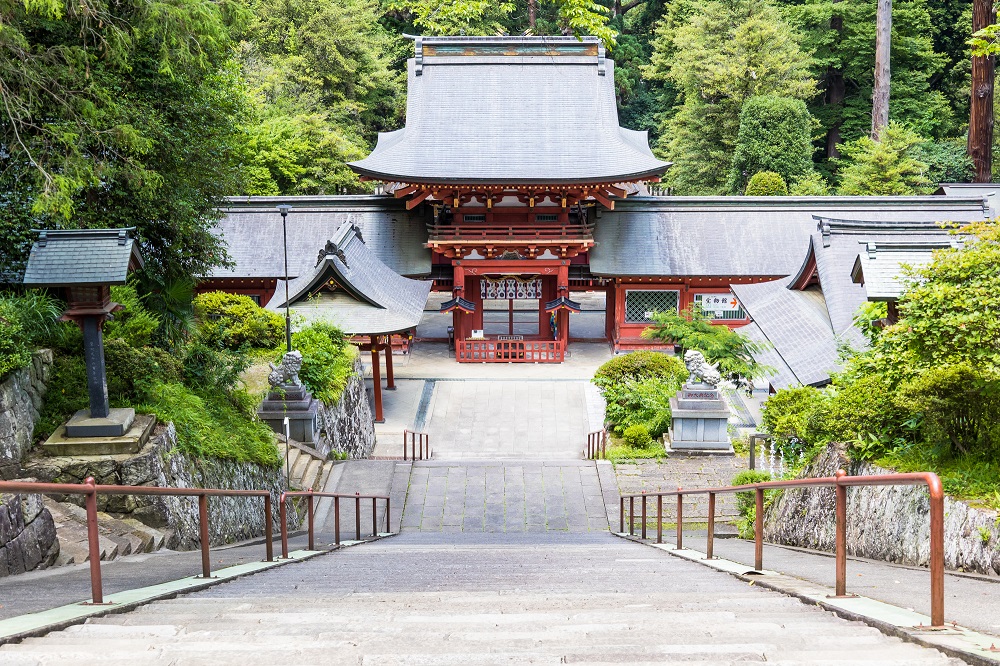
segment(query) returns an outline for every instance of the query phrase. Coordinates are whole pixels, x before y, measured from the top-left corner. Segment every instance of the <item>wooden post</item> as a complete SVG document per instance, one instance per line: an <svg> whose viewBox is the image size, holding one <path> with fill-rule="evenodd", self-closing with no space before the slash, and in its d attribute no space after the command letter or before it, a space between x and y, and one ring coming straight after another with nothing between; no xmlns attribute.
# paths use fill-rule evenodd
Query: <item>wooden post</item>
<svg viewBox="0 0 1000 666"><path fill-rule="evenodd" d="M994 116L994 104L995 56L973 57L971 67L971 85L970 116L967 149L975 170L974 182L992 182L992 152ZM992 0L973 0L972 27L973 32L980 30L996 21Z"/></svg>
<svg viewBox="0 0 1000 666"><path fill-rule="evenodd" d="M371 347L373 384L373 389L375 408L375 423L384 423L382 397L381 376L378 346L376 340L376 336L370 335Z"/></svg>
<svg viewBox="0 0 1000 666"><path fill-rule="evenodd" d="M877 11L875 61L871 135L874 140L879 140L882 129L889 123L891 24L892 0L877 0Z"/></svg>
<svg viewBox="0 0 1000 666"><path fill-rule="evenodd" d="M391 343L392 339L392 335L390 334L386 337L387 343L385 347L386 357L386 390L392 391L397 389L394 383L393 365L392 356L392 348Z"/></svg>

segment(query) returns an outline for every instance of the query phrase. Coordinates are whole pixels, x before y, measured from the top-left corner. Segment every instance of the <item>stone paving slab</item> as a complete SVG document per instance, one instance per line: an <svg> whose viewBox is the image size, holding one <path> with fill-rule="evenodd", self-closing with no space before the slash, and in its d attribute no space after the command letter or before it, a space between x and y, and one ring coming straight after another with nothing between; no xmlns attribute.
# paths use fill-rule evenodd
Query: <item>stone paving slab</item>
<svg viewBox="0 0 1000 666"><path fill-rule="evenodd" d="M574 532L607 531L609 527L600 480L594 463L587 461L486 460L453 462L434 460L413 463L410 475L410 483L401 524L401 531L452 532L533 532L555 531Z"/></svg>
<svg viewBox="0 0 1000 666"><path fill-rule="evenodd" d="M674 454L664 462L648 461L633 463L620 463L614 466L619 490L622 495L646 491L650 493L674 491L679 487L692 489L725 486L729 486L736 474L748 468L747 459L740 456L686 456ZM707 495L697 495L685 498L684 517L686 521L703 522L707 520ZM738 517L733 494L716 496L716 520L732 520ZM676 520L676 506L674 501L666 501L664 507L665 519Z"/></svg>

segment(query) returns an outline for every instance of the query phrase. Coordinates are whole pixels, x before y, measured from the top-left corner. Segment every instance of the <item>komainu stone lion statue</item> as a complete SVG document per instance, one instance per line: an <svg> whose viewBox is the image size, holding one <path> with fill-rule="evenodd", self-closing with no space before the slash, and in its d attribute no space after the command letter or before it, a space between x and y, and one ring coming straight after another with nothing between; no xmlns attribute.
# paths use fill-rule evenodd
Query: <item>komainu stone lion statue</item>
<svg viewBox="0 0 1000 666"><path fill-rule="evenodd" d="M687 368L691 374L688 379L688 383L694 383L701 382L716 387L721 381L721 376L714 366L708 363L704 356L700 351L694 350L688 350L684 356L684 361Z"/></svg>
<svg viewBox="0 0 1000 666"><path fill-rule="evenodd" d="M299 375L302 365L302 354L298 351L292 351L284 354L280 365L276 367L273 363L269 363L271 370L268 379L269 384L273 387L284 385L300 385Z"/></svg>

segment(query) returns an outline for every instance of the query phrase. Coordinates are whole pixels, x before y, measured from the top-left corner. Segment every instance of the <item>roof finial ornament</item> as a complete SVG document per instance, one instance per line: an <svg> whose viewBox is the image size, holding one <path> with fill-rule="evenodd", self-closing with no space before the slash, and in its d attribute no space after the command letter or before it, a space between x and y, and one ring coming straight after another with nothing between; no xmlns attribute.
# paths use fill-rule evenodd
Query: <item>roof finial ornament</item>
<svg viewBox="0 0 1000 666"><path fill-rule="evenodd" d="M346 268L350 268L344 253L332 240L328 240L324 248L320 251L317 259L316 266L323 262L327 257L332 256L339 258Z"/></svg>

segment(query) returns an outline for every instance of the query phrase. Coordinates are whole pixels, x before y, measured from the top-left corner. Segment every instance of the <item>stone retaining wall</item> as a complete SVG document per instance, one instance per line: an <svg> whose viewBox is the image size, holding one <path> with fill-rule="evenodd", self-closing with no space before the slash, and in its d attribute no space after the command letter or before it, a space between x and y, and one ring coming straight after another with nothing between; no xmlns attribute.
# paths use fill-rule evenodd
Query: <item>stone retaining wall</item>
<svg viewBox="0 0 1000 666"><path fill-rule="evenodd" d="M43 505L41 495L0 494L0 578L50 566L54 563L59 553L59 545L52 515Z"/></svg>
<svg viewBox="0 0 1000 666"><path fill-rule="evenodd" d="M319 426L321 430L321 436L333 451L352 459L367 458L373 451L375 444L375 434L373 418L365 389L363 367L359 356L355 361L354 373L349 381L339 402L334 405L321 405L319 413Z"/></svg>
<svg viewBox="0 0 1000 666"><path fill-rule="evenodd" d="M35 453L24 462L30 474L43 481L78 483L92 475L99 484L138 485L185 488L203 487L227 489L267 489L271 491L275 535L278 528L278 499L284 488L284 477L280 468L268 468L257 464L215 459L192 459L177 451L176 432L172 424L158 427L148 443L138 454L95 457L49 457ZM199 521L197 498L138 496L99 496L99 510L134 518L170 534L166 547L178 549L190 549L199 546ZM263 498L219 498L209 498L210 539L213 546L260 536L264 533ZM82 504L82 499L66 497L66 501Z"/></svg>
<svg viewBox="0 0 1000 666"><path fill-rule="evenodd" d="M926 489L920 486L905 487L861 487L848 489L848 519L847 546L849 554L874 559L923 566L929 563L929 501ZM830 488L788 490L771 502L765 515L765 535L768 540L778 543L833 552L835 533L835 490ZM945 562L948 569L1000 575L1000 525L997 512L971 507L967 503L945 497ZM892 472L868 463L848 461L843 445L831 444L802 472L801 477L832 477L838 469L844 469L851 475L878 475Z"/></svg>
<svg viewBox="0 0 1000 666"><path fill-rule="evenodd" d="M38 419L53 359L52 353L49 349L33 353L31 365L13 372L7 379L0 383L0 479L8 480L18 476L21 461L33 445L33 437L34 427Z"/></svg>

